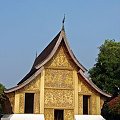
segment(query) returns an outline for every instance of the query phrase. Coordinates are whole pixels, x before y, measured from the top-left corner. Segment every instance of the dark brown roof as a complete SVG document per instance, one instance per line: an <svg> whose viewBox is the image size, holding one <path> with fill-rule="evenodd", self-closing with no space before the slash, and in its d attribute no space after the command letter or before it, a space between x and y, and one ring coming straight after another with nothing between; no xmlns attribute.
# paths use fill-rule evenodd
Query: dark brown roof
<svg viewBox="0 0 120 120"><path fill-rule="evenodd" d="M32 68L28 74L16 85L19 85L25 81L37 71L37 69L36 68Z"/></svg>
<svg viewBox="0 0 120 120"><path fill-rule="evenodd" d="M19 85L25 81L37 71L37 70L39 70L34 67L36 66L43 62L49 55L53 49L60 35L61 31L56 35L56 36L49 44L40 54L35 60L33 64L32 68L28 74L16 85Z"/></svg>
<svg viewBox="0 0 120 120"><path fill-rule="evenodd" d="M53 49L60 35L61 30L56 36L50 43L40 54L35 60L34 65L33 63L33 67L34 67L41 63L42 62L46 59Z"/></svg>

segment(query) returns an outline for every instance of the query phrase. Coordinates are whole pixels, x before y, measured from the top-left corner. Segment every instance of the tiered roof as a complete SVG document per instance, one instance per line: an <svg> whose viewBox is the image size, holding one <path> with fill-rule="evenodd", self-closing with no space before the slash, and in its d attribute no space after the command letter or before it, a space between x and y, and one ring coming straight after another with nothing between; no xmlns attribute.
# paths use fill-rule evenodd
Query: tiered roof
<svg viewBox="0 0 120 120"><path fill-rule="evenodd" d="M70 56L73 61L77 66L79 69L78 74L81 75L88 84L99 93L104 96L108 97L112 97L110 95L105 93L101 90L90 80L84 75L84 72L88 70L81 64L79 62L73 53L69 46L67 41L65 32L64 28L64 24L62 28L60 31L56 36L49 44L40 54L35 60L33 65L30 71L17 85L17 86L14 87L5 91L5 93L7 93L15 91L23 87L29 83L39 74L40 74L43 69L43 67L54 55L62 42L62 41L64 42Z"/></svg>

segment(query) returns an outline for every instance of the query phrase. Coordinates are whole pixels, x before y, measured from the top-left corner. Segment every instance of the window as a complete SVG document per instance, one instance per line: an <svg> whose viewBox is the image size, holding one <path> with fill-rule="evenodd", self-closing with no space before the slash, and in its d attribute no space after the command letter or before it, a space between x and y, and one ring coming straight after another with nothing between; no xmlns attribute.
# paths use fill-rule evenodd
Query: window
<svg viewBox="0 0 120 120"><path fill-rule="evenodd" d="M24 109L25 113L33 113L34 111L34 93L25 93L25 111Z"/></svg>
<svg viewBox="0 0 120 120"><path fill-rule="evenodd" d="M64 120L64 110L54 110L54 120Z"/></svg>
<svg viewBox="0 0 120 120"><path fill-rule="evenodd" d="M86 115L84 114L88 115L89 113L89 104L90 96L86 95L83 95L83 114Z"/></svg>

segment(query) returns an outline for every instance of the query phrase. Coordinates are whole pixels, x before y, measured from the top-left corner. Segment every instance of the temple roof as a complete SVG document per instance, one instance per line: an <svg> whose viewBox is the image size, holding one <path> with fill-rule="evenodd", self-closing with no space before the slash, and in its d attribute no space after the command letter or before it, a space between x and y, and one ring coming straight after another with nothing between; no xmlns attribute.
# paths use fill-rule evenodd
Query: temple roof
<svg viewBox="0 0 120 120"><path fill-rule="evenodd" d="M70 48L68 43L67 40L64 28L64 25L61 30L56 36L49 44L40 54L35 60L32 67L30 71L17 85L17 86L14 87L6 90L5 93L7 93L15 91L23 87L28 84L38 75L39 75L44 68L44 65L53 57L60 45L62 41L64 42L69 54L73 61L77 66L79 70L78 73L79 74L80 74L89 85L99 93L103 95L103 96L110 97L111 97L110 95L105 93L96 86L92 81L88 80L84 74L85 70L86 71L88 70L81 64L79 62L75 56Z"/></svg>
<svg viewBox="0 0 120 120"><path fill-rule="evenodd" d="M39 69L42 65L41 64L46 60L47 60L51 53L56 51L55 48L55 47L59 48L58 47L63 39L64 41L65 42L67 47L69 50L69 52L77 65L78 67L79 65L79 67L82 71L86 71L87 70L84 66L80 64L78 60L76 58L69 46L66 39L65 32L64 28L61 29L61 30L56 36L49 44L39 55L35 60L32 67L30 71L17 85L18 85L24 82L25 81Z"/></svg>

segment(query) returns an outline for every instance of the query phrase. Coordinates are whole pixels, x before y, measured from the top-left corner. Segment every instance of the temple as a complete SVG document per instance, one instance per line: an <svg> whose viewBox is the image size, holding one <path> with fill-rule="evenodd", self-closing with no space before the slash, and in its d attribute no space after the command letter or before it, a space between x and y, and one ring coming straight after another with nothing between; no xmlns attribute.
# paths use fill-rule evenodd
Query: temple
<svg viewBox="0 0 120 120"><path fill-rule="evenodd" d="M81 64L79 62L73 53L68 43L66 36L65 31L63 26L59 33L56 36L49 44L40 54L41 55L37 56L32 67L30 71L15 87L5 90L5 93L9 101L11 110L9 110L5 113L24 114L44 114L45 118L45 120L74 120L74 116L77 115L100 115L101 113L101 109L105 100L109 97L111 97L110 95L106 93L101 90L90 80L85 76L86 68Z"/></svg>

